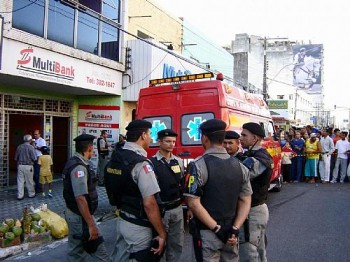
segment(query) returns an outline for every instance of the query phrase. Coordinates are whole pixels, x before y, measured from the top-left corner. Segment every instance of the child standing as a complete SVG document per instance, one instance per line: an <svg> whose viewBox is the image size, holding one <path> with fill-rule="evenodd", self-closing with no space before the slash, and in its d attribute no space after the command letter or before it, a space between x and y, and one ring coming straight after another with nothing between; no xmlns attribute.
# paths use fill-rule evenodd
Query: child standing
<svg viewBox="0 0 350 262"><path fill-rule="evenodd" d="M41 150L43 155L40 156L38 160L38 164L40 165L40 174L39 181L42 186L42 196L44 197L46 196L45 189L45 184L48 184L48 191L47 196L52 197L53 197L52 192L52 184L53 178L51 168L53 164L53 162L51 156L50 156L48 147L45 146L41 148Z"/></svg>
<svg viewBox="0 0 350 262"><path fill-rule="evenodd" d="M291 166L292 162L291 160L296 154L292 149L289 142L286 142L284 147L282 149L282 154L281 152L282 158L282 167L283 183L289 183L291 180Z"/></svg>

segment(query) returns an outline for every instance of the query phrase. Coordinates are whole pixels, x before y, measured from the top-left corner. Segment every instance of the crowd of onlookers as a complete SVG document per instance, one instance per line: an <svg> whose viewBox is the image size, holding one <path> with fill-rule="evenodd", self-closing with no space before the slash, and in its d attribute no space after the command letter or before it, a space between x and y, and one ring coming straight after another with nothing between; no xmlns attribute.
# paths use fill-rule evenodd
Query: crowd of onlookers
<svg viewBox="0 0 350 262"><path fill-rule="evenodd" d="M310 183L314 183L319 181L322 183L343 183L350 179L350 167L349 163L350 157L350 144L349 131L336 128L327 127L318 129L310 125L303 128L291 128L287 130L280 129L278 138L280 142L282 150L282 171L284 183L294 182L295 183L304 181Z"/></svg>

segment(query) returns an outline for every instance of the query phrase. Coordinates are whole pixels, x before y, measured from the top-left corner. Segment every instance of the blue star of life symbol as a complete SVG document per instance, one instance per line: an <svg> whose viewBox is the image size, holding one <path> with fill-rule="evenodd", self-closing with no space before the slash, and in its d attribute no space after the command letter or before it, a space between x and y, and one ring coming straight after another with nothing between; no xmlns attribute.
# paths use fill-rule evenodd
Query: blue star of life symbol
<svg viewBox="0 0 350 262"><path fill-rule="evenodd" d="M152 123L151 133L151 137L153 141L153 143L156 143L157 141L157 134L158 132L167 128L164 122L161 123L160 120L154 120Z"/></svg>
<svg viewBox="0 0 350 262"><path fill-rule="evenodd" d="M202 117L194 117L193 122L191 119L186 127L190 129L187 132L188 135L190 139L192 139L195 141L199 141L201 137L201 134L199 128L200 124L206 121L204 118L202 121Z"/></svg>

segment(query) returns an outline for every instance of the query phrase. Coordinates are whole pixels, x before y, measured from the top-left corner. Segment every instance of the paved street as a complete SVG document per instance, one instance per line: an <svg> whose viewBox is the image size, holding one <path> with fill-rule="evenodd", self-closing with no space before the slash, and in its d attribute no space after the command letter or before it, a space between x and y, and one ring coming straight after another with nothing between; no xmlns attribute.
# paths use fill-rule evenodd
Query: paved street
<svg viewBox="0 0 350 262"><path fill-rule="evenodd" d="M348 226L350 219L350 183L342 184L318 184L312 185L310 184L301 183L297 184L286 185L280 193L270 193L268 203L270 210L270 219L268 231L268 257L269 261L277 262L312 261L332 261L342 262L349 261L350 251L347 244L350 233L350 227ZM28 256L28 251L14 257L10 257L5 261L16 261L20 260L29 261L47 261L48 255L51 261L62 261L62 257L65 253L66 249L66 239L55 241L48 245L30 251L32 255ZM115 218L107 214L100 224L100 226L106 242L107 249L112 252L114 243L115 229ZM191 240L186 231L185 249L182 261L192 261ZM106 198L102 197L102 203L98 212L101 218L101 214L108 209L108 204ZM99 188L99 193L103 194L103 189Z"/></svg>

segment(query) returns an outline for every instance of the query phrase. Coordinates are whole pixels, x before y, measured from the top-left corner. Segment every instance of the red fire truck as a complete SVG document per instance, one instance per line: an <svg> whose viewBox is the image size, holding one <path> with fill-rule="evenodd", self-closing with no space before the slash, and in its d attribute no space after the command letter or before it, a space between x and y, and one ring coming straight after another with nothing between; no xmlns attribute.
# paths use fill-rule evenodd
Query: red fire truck
<svg viewBox="0 0 350 262"><path fill-rule="evenodd" d="M150 80L150 87L141 89L136 111L136 118L148 120L152 123L152 142L148 154L150 156L154 155L158 149L157 138L157 132L166 128L170 128L179 134L175 147L174 153L184 159L185 165L198 156L203 154L204 150L201 144L199 125L203 122L209 119L218 118L226 122L229 130L233 130L240 133L242 129L242 125L247 122L255 122L260 124L265 130L266 136L262 144L272 156L274 161L274 168L272 176L270 188L275 188L278 192L281 188L282 183L281 172L281 148L278 142L273 139L275 132L270 112L264 100L260 96L246 92L243 90L229 85L218 79L222 77L221 73L215 80L213 73L205 73L201 74L188 75L169 78Z"/></svg>

